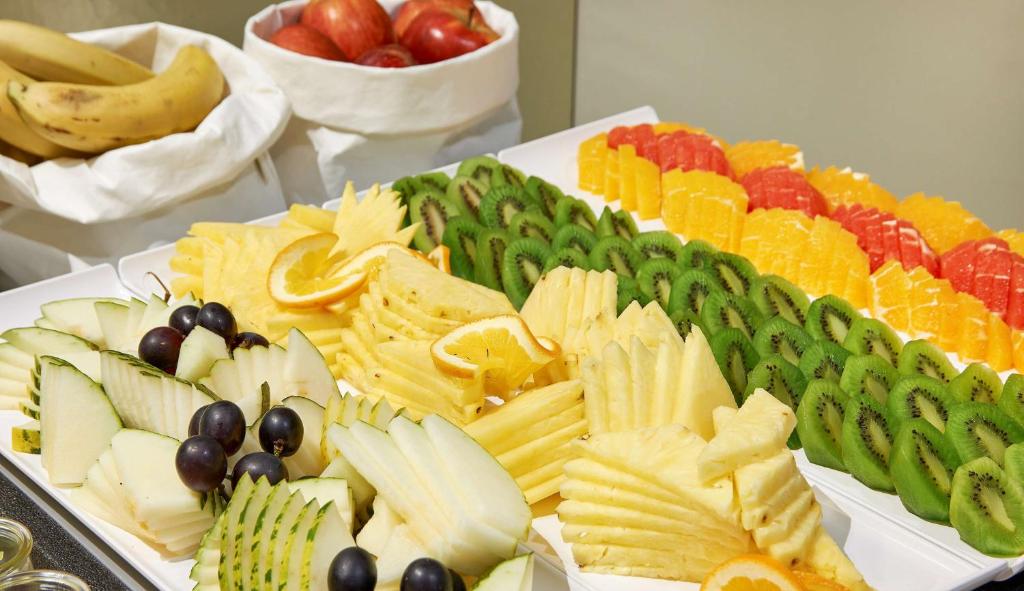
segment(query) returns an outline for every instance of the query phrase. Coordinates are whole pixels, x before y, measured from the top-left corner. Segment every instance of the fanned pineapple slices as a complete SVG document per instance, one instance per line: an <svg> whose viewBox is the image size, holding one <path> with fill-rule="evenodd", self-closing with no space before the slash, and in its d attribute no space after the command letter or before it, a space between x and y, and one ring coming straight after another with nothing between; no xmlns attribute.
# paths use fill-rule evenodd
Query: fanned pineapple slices
<svg viewBox="0 0 1024 591"><path fill-rule="evenodd" d="M708 574L701 586L701 591L806 591L799 579L786 567L768 556L752 554L739 556L723 563Z"/></svg>

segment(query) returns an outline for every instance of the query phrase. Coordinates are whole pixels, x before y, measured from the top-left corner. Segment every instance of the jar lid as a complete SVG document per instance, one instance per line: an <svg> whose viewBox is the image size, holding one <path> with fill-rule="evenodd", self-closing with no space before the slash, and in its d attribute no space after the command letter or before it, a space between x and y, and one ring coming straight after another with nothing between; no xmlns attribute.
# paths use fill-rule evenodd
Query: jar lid
<svg viewBox="0 0 1024 591"><path fill-rule="evenodd" d="M16 521L0 518L0 577L15 572L24 566L29 558L33 543L30 531L23 525Z"/></svg>
<svg viewBox="0 0 1024 591"><path fill-rule="evenodd" d="M90 587L80 579L70 574L58 571L46 570L31 570L0 578L0 591L90 591Z"/></svg>

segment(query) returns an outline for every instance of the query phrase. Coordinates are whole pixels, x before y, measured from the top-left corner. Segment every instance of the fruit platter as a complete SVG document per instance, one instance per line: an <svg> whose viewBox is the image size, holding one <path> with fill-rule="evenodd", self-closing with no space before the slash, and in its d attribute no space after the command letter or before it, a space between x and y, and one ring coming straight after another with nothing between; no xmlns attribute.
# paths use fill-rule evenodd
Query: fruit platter
<svg viewBox="0 0 1024 591"><path fill-rule="evenodd" d="M754 582L780 589L970 589L1024 567L1024 386L1023 380L1024 266L1018 234L996 235L954 203L914 196L899 201L867 177L833 168L805 170L800 149L777 141L732 143L685 124L660 122L652 109L639 109L501 152L344 194L320 208L304 205L246 224L197 221L176 243L123 258L116 275L106 266L0 295L13 312L0 335L0 428L0 451L161 589L508 590L729 589Z"/></svg>

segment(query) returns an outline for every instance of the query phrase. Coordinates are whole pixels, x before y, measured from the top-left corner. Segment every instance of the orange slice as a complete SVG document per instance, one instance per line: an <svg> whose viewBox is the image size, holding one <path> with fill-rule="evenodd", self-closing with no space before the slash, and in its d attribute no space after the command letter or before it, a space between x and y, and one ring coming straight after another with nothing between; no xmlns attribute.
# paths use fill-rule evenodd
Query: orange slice
<svg viewBox="0 0 1024 591"><path fill-rule="evenodd" d="M766 140L762 141L746 141L735 144L725 150L725 155L736 178L740 179L748 173L759 168L767 168L779 166L785 166L794 170L803 171L804 167L803 155L799 147L791 144L784 144L776 140Z"/></svg>
<svg viewBox="0 0 1024 591"><path fill-rule="evenodd" d="M798 580L805 591L848 591L847 587L827 578L814 573L803 571L794 571L793 575Z"/></svg>
<svg viewBox="0 0 1024 591"><path fill-rule="evenodd" d="M829 205L830 212L840 205L850 205L858 203L884 211L890 212L895 210L898 204L896 197L882 187L871 181L868 175L830 166L823 170L817 167L813 168L807 175L808 182L818 190L825 198Z"/></svg>
<svg viewBox="0 0 1024 591"><path fill-rule="evenodd" d="M968 211L958 202L945 200L940 197L929 197L917 192L903 200L897 207L895 213L897 217L912 222L936 253L942 254L969 240L978 240L990 236L994 233L978 218Z"/></svg>
<svg viewBox="0 0 1024 591"><path fill-rule="evenodd" d="M701 591L804 591L799 579L788 569L776 560L764 555L745 555L729 560L714 568L705 578L700 587Z"/></svg>
<svg viewBox="0 0 1024 591"><path fill-rule="evenodd" d="M318 233L300 239L290 244L278 253L270 268L267 281L267 288L270 295L279 304L296 307L309 307L325 305L341 299L357 290L365 280L365 276L336 276L330 271L338 262L330 256L331 249L339 238L334 233Z"/></svg>

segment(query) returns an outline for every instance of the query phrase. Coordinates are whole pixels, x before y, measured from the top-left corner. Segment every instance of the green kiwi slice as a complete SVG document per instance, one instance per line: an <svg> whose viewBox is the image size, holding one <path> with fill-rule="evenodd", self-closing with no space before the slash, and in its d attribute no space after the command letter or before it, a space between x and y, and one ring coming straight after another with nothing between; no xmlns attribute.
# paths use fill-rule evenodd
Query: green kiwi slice
<svg viewBox="0 0 1024 591"><path fill-rule="evenodd" d="M920 339L907 342L898 357L897 368L902 375L925 375L937 379L948 384L957 373L943 351L927 340Z"/></svg>
<svg viewBox="0 0 1024 591"><path fill-rule="evenodd" d="M680 258L678 262L685 268L704 268L709 266L711 259L720 251L709 243L701 240L692 240L684 243Z"/></svg>
<svg viewBox="0 0 1024 591"><path fill-rule="evenodd" d="M496 159L488 156L477 156L465 160L461 162L457 170L457 176L470 177L484 184L489 188L491 184L492 173L501 165Z"/></svg>
<svg viewBox="0 0 1024 591"><path fill-rule="evenodd" d="M946 523L949 519L949 509L954 475L961 462L957 452L936 427L924 419L914 419L901 424L895 437L890 455L890 475L897 493L905 507L912 513L927 520Z"/></svg>
<svg viewBox="0 0 1024 591"><path fill-rule="evenodd" d="M845 409L849 397L837 384L826 380L811 380L806 387L796 412L797 420L797 432L807 458L813 463L842 471L847 471L843 461L841 435Z"/></svg>
<svg viewBox="0 0 1024 591"><path fill-rule="evenodd" d="M504 252L502 262L502 285L506 294L514 306L519 309L525 301L543 274L545 262L551 254L547 244L534 238L517 238L510 241Z"/></svg>
<svg viewBox="0 0 1024 591"><path fill-rule="evenodd" d="M668 309L669 313L685 310L699 317L701 309L707 297L713 292L724 292L724 288L717 281L712 274L702 269L685 269L672 284Z"/></svg>
<svg viewBox="0 0 1024 591"><path fill-rule="evenodd" d="M818 341L805 350L799 361L799 367L808 379L823 379L833 381L838 385L845 367L845 363L850 354L847 350L829 341Z"/></svg>
<svg viewBox="0 0 1024 591"><path fill-rule="evenodd" d="M504 163L499 163L499 165L493 169L491 176L491 187L511 186L520 189L524 189L527 179L526 175L521 171L516 168Z"/></svg>
<svg viewBox="0 0 1024 591"><path fill-rule="evenodd" d="M567 196L557 202L555 211L554 222L555 226L560 228L566 225L573 224L581 227L591 232L596 232L597 221L593 211L584 201Z"/></svg>
<svg viewBox="0 0 1024 591"><path fill-rule="evenodd" d="M557 267L578 268L586 270L590 270L589 260L584 254L573 248L564 248L553 252L545 261L544 268L545 273Z"/></svg>
<svg viewBox="0 0 1024 591"><path fill-rule="evenodd" d="M469 216L461 215L449 219L442 237L442 243L449 248L452 273L461 278L472 279L477 257L477 241L484 228L472 220Z"/></svg>
<svg viewBox="0 0 1024 591"><path fill-rule="evenodd" d="M452 179L446 173L438 171L417 175L416 179L423 188L431 188L440 193L445 194Z"/></svg>
<svg viewBox="0 0 1024 591"><path fill-rule="evenodd" d="M1018 374L1012 374L1007 378L997 402L997 406L1005 413L1020 424L1024 426L1024 375Z"/></svg>
<svg viewBox="0 0 1024 591"><path fill-rule="evenodd" d="M730 253L718 252L710 259L708 268L726 290L735 295L744 296L748 293L753 282L758 275L753 265L744 257Z"/></svg>
<svg viewBox="0 0 1024 591"><path fill-rule="evenodd" d="M974 402L963 402L950 409L945 432L960 456L961 460L965 462L984 456L991 458L1002 467L1006 448L1013 444L1024 441L1024 427L1022 427L995 406L989 404Z"/></svg>
<svg viewBox="0 0 1024 591"><path fill-rule="evenodd" d="M550 245L554 238L555 232L555 228L551 221L540 212L534 210L532 211L525 211L515 214L511 219L509 226L509 233L514 238L535 238L542 241L547 245Z"/></svg>
<svg viewBox="0 0 1024 591"><path fill-rule="evenodd" d="M765 317L780 316L792 323L801 326L805 325L809 303L809 299L805 292L781 276L775 275L761 275L754 279L748 295Z"/></svg>
<svg viewBox="0 0 1024 591"><path fill-rule="evenodd" d="M751 342L742 331L734 328L727 328L719 331L711 337L710 342L711 349L723 375L729 385L738 404L742 401L743 395L747 385L747 377L761 359ZM681 310L670 316L670 320L678 315L689 320L691 330L695 317L687 310Z"/></svg>
<svg viewBox="0 0 1024 591"><path fill-rule="evenodd" d="M950 412L959 402L950 392L946 384L927 376L902 376L891 389L885 404L893 419L899 423L915 419L923 419L940 431L945 431Z"/></svg>
<svg viewBox="0 0 1024 591"><path fill-rule="evenodd" d="M512 218L517 214L530 209L531 203L521 189L510 186L492 187L480 202L479 216L481 223L488 228L503 229L509 228Z"/></svg>
<svg viewBox="0 0 1024 591"><path fill-rule="evenodd" d="M833 295L827 295L812 301L808 308L805 328L809 334L817 340L827 340L837 344L842 344L846 337L853 323L861 314L843 299Z"/></svg>
<svg viewBox="0 0 1024 591"><path fill-rule="evenodd" d="M423 190L424 188L418 179L412 176L406 176L394 181L390 188L398 193L402 204L408 204L410 198L417 193Z"/></svg>
<svg viewBox="0 0 1024 591"><path fill-rule="evenodd" d="M700 317L704 326L713 334L722 329L728 327L740 329L748 338L752 337L763 322L763 318L757 308L747 298L722 291L716 291L709 294L700 309Z"/></svg>
<svg viewBox="0 0 1024 591"><path fill-rule="evenodd" d="M589 255L598 239L593 233L577 225L570 224L557 228L552 245L553 250L559 250L567 248L572 248L585 255Z"/></svg>
<svg viewBox="0 0 1024 591"><path fill-rule="evenodd" d="M800 327L791 323L780 316L776 316L767 320L757 329L752 340L755 349L761 357L777 353L791 363L798 364L805 350L814 343L813 339Z"/></svg>
<svg viewBox="0 0 1024 591"><path fill-rule="evenodd" d="M446 192L446 196L452 201L456 203L460 203L464 209L471 214L473 218L479 220L479 211L481 202L488 191L487 185L473 178L464 176L456 176L448 185Z"/></svg>
<svg viewBox="0 0 1024 591"><path fill-rule="evenodd" d="M1019 483L1013 480L990 458L980 458L960 465L953 478L950 506L950 522L963 540L981 552L993 556L1018 556L1024 552L1024 493Z"/></svg>
<svg viewBox="0 0 1024 591"><path fill-rule="evenodd" d="M542 212L550 220L554 219L557 202L565 197L564 193L556 186L543 180L535 176L530 176L527 180L524 189L529 196L539 205Z"/></svg>
<svg viewBox="0 0 1024 591"><path fill-rule="evenodd" d="M893 423L886 409L873 398L865 396L852 396L846 405L842 427L841 442L844 466L852 475L870 488L887 492L894 492L895 488L889 474L889 459L894 438Z"/></svg>
<svg viewBox="0 0 1024 591"><path fill-rule="evenodd" d="M639 266L636 276L638 287L647 300L658 302L662 308L667 310L673 282L682 273L676 264L666 259L654 259L645 261Z"/></svg>
<svg viewBox="0 0 1024 591"><path fill-rule="evenodd" d="M633 302L642 300L642 295L634 278L622 275L617 275L617 313L620 314Z"/></svg>
<svg viewBox="0 0 1024 591"><path fill-rule="evenodd" d="M860 317L855 319L842 343L843 347L854 354L875 354L891 364L895 364L903 345L901 340L887 324L876 319Z"/></svg>
<svg viewBox="0 0 1024 591"><path fill-rule="evenodd" d="M949 382L950 391L960 400L995 404L1003 391L1003 384L997 373L987 365L980 363L971 363L963 371Z"/></svg>
<svg viewBox="0 0 1024 591"><path fill-rule="evenodd" d="M503 291L502 268L504 254L509 242L508 234L502 230L492 229L484 229L478 236L476 248L476 256L474 268L474 282L498 291Z"/></svg>
<svg viewBox="0 0 1024 591"><path fill-rule="evenodd" d="M683 247L681 242L677 236L667 231L651 231L638 234L632 240L633 245L646 259L665 258L675 263L680 263Z"/></svg>
<svg viewBox="0 0 1024 591"><path fill-rule="evenodd" d="M1004 470L1009 477L1016 482L1024 486L1024 443L1011 445L1007 448L1004 454Z"/></svg>
<svg viewBox="0 0 1024 591"><path fill-rule="evenodd" d="M621 276L636 278L636 274L643 260L641 256L633 247L629 241L618 236L610 236L599 239L588 255L592 269L600 271L611 270Z"/></svg>
<svg viewBox="0 0 1024 591"><path fill-rule="evenodd" d="M869 395L882 404L886 404L891 389L901 376L895 367L876 355L852 355L847 358L839 384L842 389L849 395Z"/></svg>
<svg viewBox="0 0 1024 591"><path fill-rule="evenodd" d="M699 318L694 314L687 310L679 310L669 315L670 322L672 322L681 338L685 339L690 333L695 325L700 328L703 334L704 330L700 324ZM734 396L740 397L734 389ZM744 375L744 383L745 381L745 373Z"/></svg>
<svg viewBox="0 0 1024 591"><path fill-rule="evenodd" d="M639 234L634 220L629 212L624 210L613 212L606 206L597 222L596 233L598 237L613 236L619 236L627 240L631 240Z"/></svg>
<svg viewBox="0 0 1024 591"><path fill-rule="evenodd" d="M440 193L433 190L423 190L413 196L409 202L410 217L412 222L417 222L421 224L414 235L413 242L414 247L423 252L429 252L442 242L443 235L449 219L459 216L461 212L458 207Z"/></svg>
<svg viewBox="0 0 1024 591"><path fill-rule="evenodd" d="M761 358L747 376L747 384L743 392L744 401L758 388L764 389L781 401L794 409L798 407L807 384L806 379L798 368L778 355L771 355Z"/></svg>

